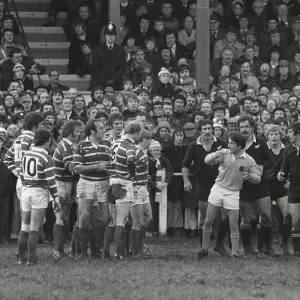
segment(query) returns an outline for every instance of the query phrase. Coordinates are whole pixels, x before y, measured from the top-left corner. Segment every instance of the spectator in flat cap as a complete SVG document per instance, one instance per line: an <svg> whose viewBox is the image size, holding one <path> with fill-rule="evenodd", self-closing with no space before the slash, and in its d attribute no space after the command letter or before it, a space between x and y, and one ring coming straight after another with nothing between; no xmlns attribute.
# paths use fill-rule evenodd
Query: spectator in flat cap
<svg viewBox="0 0 300 300"><path fill-rule="evenodd" d="M280 87L281 90L286 90L284 89L292 90L294 86L296 83L296 81L295 77L292 76L289 71L290 71L289 62L286 60L280 60L279 64L278 65L279 73L276 77L275 75L275 80L276 84Z"/></svg>
<svg viewBox="0 0 300 300"><path fill-rule="evenodd" d="M185 135L186 140L189 144L197 139L197 129L195 124L190 122L188 123L186 123L183 128Z"/></svg>

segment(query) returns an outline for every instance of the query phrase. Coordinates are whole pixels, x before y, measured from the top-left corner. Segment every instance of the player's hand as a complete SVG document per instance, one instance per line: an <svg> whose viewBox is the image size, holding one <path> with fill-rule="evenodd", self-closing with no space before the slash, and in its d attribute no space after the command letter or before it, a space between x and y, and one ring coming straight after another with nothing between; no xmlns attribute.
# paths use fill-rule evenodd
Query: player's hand
<svg viewBox="0 0 300 300"><path fill-rule="evenodd" d="M223 153L220 151L216 151L215 156L215 162L217 163L221 163L223 160Z"/></svg>
<svg viewBox="0 0 300 300"><path fill-rule="evenodd" d="M59 201L59 200L58 196L57 198L55 198L52 205L53 207L54 213L57 213L61 211L61 205Z"/></svg>
<svg viewBox="0 0 300 300"><path fill-rule="evenodd" d="M191 193L192 189L192 185L189 180L186 182L184 182L184 190L187 192Z"/></svg>
<svg viewBox="0 0 300 300"><path fill-rule="evenodd" d="M11 172L17 177L18 177L18 174L16 170L15 169Z"/></svg>
<svg viewBox="0 0 300 300"><path fill-rule="evenodd" d="M284 172L279 172L277 175L277 179L280 181L286 181L286 178Z"/></svg>
<svg viewBox="0 0 300 300"><path fill-rule="evenodd" d="M163 191L162 190L164 187L162 183L156 183L156 187L159 191Z"/></svg>
<svg viewBox="0 0 300 300"><path fill-rule="evenodd" d="M245 180L249 180L250 176L251 176L250 173L246 172L243 172L243 177Z"/></svg>
<svg viewBox="0 0 300 300"><path fill-rule="evenodd" d="M101 162L97 164L95 165L97 166L95 166L97 170L102 171L108 171L110 169L111 163L109 162Z"/></svg>

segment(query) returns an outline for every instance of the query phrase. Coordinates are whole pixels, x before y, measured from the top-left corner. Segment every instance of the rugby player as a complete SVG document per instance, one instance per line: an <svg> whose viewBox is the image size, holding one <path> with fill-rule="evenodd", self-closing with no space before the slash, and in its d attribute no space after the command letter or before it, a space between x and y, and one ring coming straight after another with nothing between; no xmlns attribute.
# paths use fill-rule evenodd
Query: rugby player
<svg viewBox="0 0 300 300"><path fill-rule="evenodd" d="M283 162L280 171L277 176L278 176L278 180L285 182L289 178L290 183L288 193L288 199L292 221L292 239L294 254L295 255L300 257L300 168L299 159L300 137L300 123L298 122L292 125L288 132L290 139L291 143L286 147L284 151Z"/></svg>
<svg viewBox="0 0 300 300"><path fill-rule="evenodd" d="M130 233L130 237L132 256L133 257L139 256L137 251L141 250L143 238L152 219L152 212L150 202L149 193L147 188L148 180L148 171L149 165L148 156L146 151L149 147L152 137L152 133L145 129L141 133L140 139L139 139L136 152L137 161L136 164L136 172L133 180L134 196L134 200L131 204L130 210L130 214L132 219L132 228Z"/></svg>
<svg viewBox="0 0 300 300"><path fill-rule="evenodd" d="M36 261L36 251L39 239L39 230L44 220L50 197L49 191L54 202L54 211L58 211L60 207L55 179L53 158L48 154L47 150L50 144L51 134L47 129L38 129L34 135L34 145L31 150L27 151L21 159L21 170L20 174L23 186L24 186L21 197L22 223L18 241L19 259L19 264L26 262L25 253L27 246L28 250L27 265L33 265Z"/></svg>
<svg viewBox="0 0 300 300"><path fill-rule="evenodd" d="M290 235L291 230L290 221L290 215L288 205L288 201L287 190L285 187L285 182L280 181L277 179L277 175L279 168L276 173L276 168L277 162L282 162L285 147L281 141L284 134L278 125L270 125L267 130L266 134L267 140L267 144L273 156L274 160L275 168L273 168L269 171L266 172L266 177L268 181L270 196L271 200L275 201L282 214L283 218L282 229L282 239L281 246L283 250L283 254L287 255L291 254L289 252L288 240ZM279 167L281 167L281 163Z"/></svg>
<svg viewBox="0 0 300 300"><path fill-rule="evenodd" d="M78 120L69 120L64 125L62 129L62 139L57 146L53 156L58 193L60 203L62 210L56 213L55 212L56 220L53 230L54 241L55 245L54 256L56 259L64 257L64 250L65 232L69 232L65 229L68 228L71 209L75 199L76 185L73 175L73 154L82 134L82 122Z"/></svg>
<svg viewBox="0 0 300 300"><path fill-rule="evenodd" d="M257 230L257 249L252 252L256 255L258 250L259 256L269 255L275 257L279 254L275 252L271 244L272 238L271 201L269 191L268 183L265 177L265 172L273 166L273 156L264 139L255 136L255 122L252 117L245 115L238 120L239 131L246 139L246 153L252 157L261 170L262 176L261 182L257 185L253 185L250 181L245 181L242 189L240 192L240 209L241 219L240 232L245 254L249 254L252 250L251 237L251 221L253 213L257 207L259 215L259 223Z"/></svg>
<svg viewBox="0 0 300 300"><path fill-rule="evenodd" d="M227 210L230 223L232 250L231 257L235 258L238 257L239 235L238 225L239 213L239 191L241 190L244 179L254 184L260 183L261 177L261 172L254 159L245 152L246 140L242 134L238 133L231 133L229 140L229 149L224 149L208 154L205 158L205 163L212 165L219 164L219 174L214 185L211 190L208 200L208 206L203 231L202 250L197 254L198 259L205 258L208 254L209 241L212 230L213 223L222 206Z"/></svg>
<svg viewBox="0 0 300 300"><path fill-rule="evenodd" d="M202 235L204 222L206 217L206 213L208 205L208 199L211 189L215 183L218 173L218 164L212 165L205 164L204 160L207 155L227 147L227 144L221 139L217 139L213 134L213 123L209 120L202 120L199 127L200 137L189 145L188 149L182 164L182 173L184 184L184 188L186 192L191 192L192 188L197 189L197 197L199 204L200 221L199 224L199 237L200 245L202 245ZM193 187L189 179L189 172L191 167L195 168L198 173L198 186Z"/></svg>
<svg viewBox="0 0 300 300"><path fill-rule="evenodd" d="M123 115L119 113L115 113L110 116L108 120L108 125L112 127L112 130L106 133L104 138L109 140L112 144L113 143L119 139L120 139L124 128L124 119Z"/></svg>
<svg viewBox="0 0 300 300"><path fill-rule="evenodd" d="M111 148L111 156L112 164L111 162L110 193L115 203L115 211L112 215L115 227L114 234L116 250L115 259L123 259L123 242L122 238L123 230L128 218L131 204L134 202L134 196L133 181L136 170L136 162L137 160L135 143L140 139L142 128L139 122L129 122L126 126L124 131L125 135L123 139L120 139L113 144ZM109 245L104 245L105 252L105 256L109 255ZM109 226L105 229L110 231L104 235L110 235L114 231L110 228L113 226ZM110 241L109 237L106 241Z"/></svg>
<svg viewBox="0 0 300 300"><path fill-rule="evenodd" d="M108 171L110 167L110 155L109 151L111 144L108 140L104 140L105 127L102 121L96 120L90 120L85 127L85 135L87 138L79 142L73 156L73 170L81 176L77 185L78 211L78 218L79 236L81 251L80 259L85 259L88 257L87 250L90 243L91 255L94 259L97 255L96 251L97 247L98 229L100 225L98 220L101 214L101 220L102 226L106 226L109 221L110 216L107 195L109 187L109 176Z"/></svg>

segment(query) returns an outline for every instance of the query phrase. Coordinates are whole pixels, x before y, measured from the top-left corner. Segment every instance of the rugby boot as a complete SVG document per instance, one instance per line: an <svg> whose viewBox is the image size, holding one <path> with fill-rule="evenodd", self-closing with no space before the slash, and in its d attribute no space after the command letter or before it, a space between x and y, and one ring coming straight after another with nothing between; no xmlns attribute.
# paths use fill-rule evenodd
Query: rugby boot
<svg viewBox="0 0 300 300"><path fill-rule="evenodd" d="M208 249L202 249L197 255L197 259L200 259L198 260L206 258L208 255Z"/></svg>
<svg viewBox="0 0 300 300"><path fill-rule="evenodd" d="M213 249L213 250L217 252L222 256L228 256L228 253L223 243L219 243L221 244L216 244Z"/></svg>
<svg viewBox="0 0 300 300"><path fill-rule="evenodd" d="M266 255L273 257L278 257L279 255L273 248L271 244L272 236L272 227L267 227L261 226L261 232L264 245L264 248L263 253Z"/></svg>
<svg viewBox="0 0 300 300"><path fill-rule="evenodd" d="M245 256L246 255L250 255L251 253L251 246L250 248L251 242L251 229L244 229L244 228L240 230L240 235L242 242Z"/></svg>

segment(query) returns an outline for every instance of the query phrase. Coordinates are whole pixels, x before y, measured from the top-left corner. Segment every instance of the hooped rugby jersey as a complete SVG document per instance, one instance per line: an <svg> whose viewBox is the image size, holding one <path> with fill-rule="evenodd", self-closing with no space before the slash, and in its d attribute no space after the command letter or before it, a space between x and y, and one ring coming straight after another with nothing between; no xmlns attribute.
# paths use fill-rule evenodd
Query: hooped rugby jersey
<svg viewBox="0 0 300 300"><path fill-rule="evenodd" d="M125 139L120 139L115 142L112 146L110 150L111 160L112 160L110 172L112 178L122 178L130 173L136 169L136 162L137 158L136 153L136 147L134 141L128 138L123 138Z"/></svg>
<svg viewBox="0 0 300 300"><path fill-rule="evenodd" d="M96 164L102 162L110 162L110 155L109 150L111 146L111 142L107 140L103 140L96 145L91 143L88 137L84 141L79 142L77 146L73 156L73 160L74 170L81 165L91 165ZM84 174L80 174L80 178L90 181L101 181L106 180L110 177L107 171L92 171Z"/></svg>
<svg viewBox="0 0 300 300"><path fill-rule="evenodd" d="M59 143L54 153L53 158L55 169L55 174L56 180L66 182L72 182L73 180L73 175L69 168L73 160L73 154L75 150L75 147L72 142L65 138L59 142Z"/></svg>
<svg viewBox="0 0 300 300"><path fill-rule="evenodd" d="M27 151L22 158L21 163L21 171L20 175L21 177L22 183L28 187L35 187L49 189L51 196L54 198L58 196L57 188L55 179L54 164L52 157L48 153L47 151L41 148L33 146L31 150Z"/></svg>
<svg viewBox="0 0 300 300"><path fill-rule="evenodd" d="M20 136L15 140L13 144L7 152L4 158L4 162L8 168L9 170L13 172L15 170L18 177L20 176L20 166L21 160L24 154L29 150L30 150L33 144L34 137L34 133L30 131L26 130L24 130Z"/></svg>
<svg viewBox="0 0 300 300"><path fill-rule="evenodd" d="M146 150L139 146L135 146L137 147L136 154L137 158L136 165L136 172L133 180L133 184L136 185L141 185L146 186L148 182L148 176L149 162Z"/></svg>

